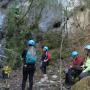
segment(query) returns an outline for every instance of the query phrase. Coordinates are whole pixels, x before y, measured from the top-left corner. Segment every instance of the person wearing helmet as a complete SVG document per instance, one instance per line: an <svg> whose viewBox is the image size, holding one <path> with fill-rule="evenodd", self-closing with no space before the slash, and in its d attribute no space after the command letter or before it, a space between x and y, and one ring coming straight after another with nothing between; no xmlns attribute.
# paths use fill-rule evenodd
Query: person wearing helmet
<svg viewBox="0 0 90 90"><path fill-rule="evenodd" d="M84 64L82 67L83 67L83 70L79 77L81 78L79 79L81 79L87 76L90 76L90 45L86 45L84 48L86 52L86 56Z"/></svg>
<svg viewBox="0 0 90 90"><path fill-rule="evenodd" d="M74 51L71 53L71 57L74 59L72 59L72 63L69 68L67 72L66 71L66 76L65 83L67 84L71 84L69 85L73 84L72 76L76 77L79 76L82 70L81 66L83 63L83 61L79 55L80 54L76 51Z"/></svg>
<svg viewBox="0 0 90 90"><path fill-rule="evenodd" d="M35 41L33 40L29 40L28 43L28 48L25 49L22 54L23 68L23 73L22 86L22 90L25 90L26 82L29 75L29 90L32 90L33 86L33 78L35 70L36 66L35 68L35 63L37 59L36 51L35 46Z"/></svg>
<svg viewBox="0 0 90 90"><path fill-rule="evenodd" d="M44 76L44 80L43 77L41 80L43 81L47 79L48 79L47 76L46 69L49 63L50 59L50 55L49 48L46 46L44 46L43 49L43 53L41 59L41 67L40 68Z"/></svg>

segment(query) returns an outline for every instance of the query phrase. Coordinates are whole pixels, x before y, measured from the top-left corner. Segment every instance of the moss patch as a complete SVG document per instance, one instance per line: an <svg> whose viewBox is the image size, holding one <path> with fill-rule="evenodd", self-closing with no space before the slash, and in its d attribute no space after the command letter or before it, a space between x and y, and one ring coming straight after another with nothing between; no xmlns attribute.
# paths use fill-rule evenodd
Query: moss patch
<svg viewBox="0 0 90 90"><path fill-rule="evenodd" d="M90 76L87 77L81 80L74 85L72 86L71 90L90 90Z"/></svg>

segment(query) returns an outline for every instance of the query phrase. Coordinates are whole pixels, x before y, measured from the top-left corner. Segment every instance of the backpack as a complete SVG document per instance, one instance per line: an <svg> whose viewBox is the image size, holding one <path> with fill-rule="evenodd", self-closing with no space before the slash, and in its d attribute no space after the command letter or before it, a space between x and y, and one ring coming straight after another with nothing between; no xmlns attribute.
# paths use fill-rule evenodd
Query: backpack
<svg viewBox="0 0 90 90"><path fill-rule="evenodd" d="M26 57L26 64L34 64L35 63L37 59L36 54L34 55L31 54L30 50L27 50Z"/></svg>
<svg viewBox="0 0 90 90"><path fill-rule="evenodd" d="M47 58L49 62L51 59L51 53L49 52L47 52Z"/></svg>

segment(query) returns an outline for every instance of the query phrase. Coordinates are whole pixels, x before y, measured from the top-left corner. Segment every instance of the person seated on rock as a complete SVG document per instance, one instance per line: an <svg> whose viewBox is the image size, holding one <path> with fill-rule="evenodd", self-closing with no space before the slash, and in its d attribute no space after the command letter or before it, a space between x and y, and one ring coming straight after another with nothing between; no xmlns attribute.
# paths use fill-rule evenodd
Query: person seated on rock
<svg viewBox="0 0 90 90"><path fill-rule="evenodd" d="M73 51L71 54L72 59L73 57L72 63L68 69L66 73L65 83L70 85L73 84L73 78L77 77L78 75L79 77L79 73L80 74L82 70L81 66L83 63L83 61L80 56L78 52L77 51Z"/></svg>
<svg viewBox="0 0 90 90"><path fill-rule="evenodd" d="M82 72L79 77L81 78L79 79L81 79L87 76L90 76L90 45L86 45L84 48L86 52L86 56L84 64L82 67L84 68Z"/></svg>

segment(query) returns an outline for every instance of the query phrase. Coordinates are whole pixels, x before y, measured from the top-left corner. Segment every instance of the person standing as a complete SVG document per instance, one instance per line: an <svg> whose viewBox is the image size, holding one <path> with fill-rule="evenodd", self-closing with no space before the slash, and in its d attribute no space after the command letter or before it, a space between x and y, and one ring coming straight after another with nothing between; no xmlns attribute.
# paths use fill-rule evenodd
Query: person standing
<svg viewBox="0 0 90 90"><path fill-rule="evenodd" d="M49 60L50 62L51 56L49 50L47 46L44 46L43 49L43 53L41 59L41 67L40 68L43 74L44 78L41 79L41 81L43 81L47 79L48 79L47 74L47 67L49 64Z"/></svg>
<svg viewBox="0 0 90 90"><path fill-rule="evenodd" d="M23 73L22 86L22 90L25 90L26 82L29 75L29 90L32 90L33 88L33 79L36 67L35 68L35 63L37 60L37 58L35 46L35 41L33 40L29 40L28 43L28 48L23 51L22 54L23 68Z"/></svg>

